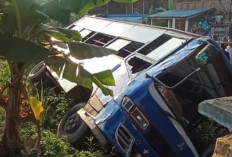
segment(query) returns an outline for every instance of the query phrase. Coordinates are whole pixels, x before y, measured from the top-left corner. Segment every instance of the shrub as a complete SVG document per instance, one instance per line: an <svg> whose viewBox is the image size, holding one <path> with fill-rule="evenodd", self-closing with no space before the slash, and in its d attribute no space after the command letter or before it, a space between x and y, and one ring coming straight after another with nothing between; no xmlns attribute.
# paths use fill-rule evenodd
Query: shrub
<svg viewBox="0 0 232 157"><path fill-rule="evenodd" d="M58 138L56 135L49 131L45 131L45 129L42 134L41 149L41 156L56 157L93 157L103 157L103 155L102 153L98 151L94 152L86 151L80 151L80 152L69 145L65 142Z"/></svg>
<svg viewBox="0 0 232 157"><path fill-rule="evenodd" d="M98 151L79 151L71 146L67 143L56 136L55 134L48 130L43 129L42 131L41 129L42 135L42 136L40 144L41 151L39 156L44 157L89 157L102 157L104 156L102 152ZM20 134L22 141L23 141L29 138L33 138L37 135L35 127L29 123L26 123L22 125L21 129ZM21 154L21 153L17 152L18 153L13 155L19 157L23 156ZM30 157L38 156L36 154L31 154ZM21 148L22 150L23 146L21 143Z"/></svg>
<svg viewBox="0 0 232 157"><path fill-rule="evenodd" d="M48 129L54 133L56 133L56 131L60 121L64 115L74 104L72 100L70 99L66 99L64 93L62 93L58 95L53 94L51 95L44 96L43 100L43 104L44 110L41 116L41 118L40 120L42 124L45 129Z"/></svg>
<svg viewBox="0 0 232 157"><path fill-rule="evenodd" d="M0 87L3 87L6 83L6 82L10 80L10 71L8 63L5 61L0 60Z"/></svg>
<svg viewBox="0 0 232 157"><path fill-rule="evenodd" d="M0 107L0 135L1 135L1 133L3 133L4 130L4 124L5 124L5 110L4 109ZM1 136L0 136L1 137ZM1 138L0 139L1 139Z"/></svg>

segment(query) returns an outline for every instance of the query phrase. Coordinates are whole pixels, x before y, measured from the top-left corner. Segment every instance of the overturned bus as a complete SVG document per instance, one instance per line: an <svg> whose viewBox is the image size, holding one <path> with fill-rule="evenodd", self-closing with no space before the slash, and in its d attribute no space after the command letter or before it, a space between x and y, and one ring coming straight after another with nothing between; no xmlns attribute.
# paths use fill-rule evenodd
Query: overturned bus
<svg viewBox="0 0 232 157"><path fill-rule="evenodd" d="M117 86L110 87L114 92L114 97L106 96L98 89L91 91L85 88L67 83L61 83L62 80L55 79L47 66L41 63L31 70L29 77L33 82L39 84L41 76L45 87L57 86L76 99L77 104L66 113L61 122L58 129L58 135L62 138L66 139L73 145L81 143L86 133L90 130L102 146L115 148L120 156L127 156L138 157L142 156L161 157L206 157L212 155L213 150L213 146L217 137L225 133L225 128L217 124L211 120L198 113L198 104L205 100L220 97L232 95L232 71L230 63L218 44L208 37L200 37L196 35L172 29L115 21L107 19L86 16L70 26L68 28L79 31L83 38L83 42L113 49L119 52L117 55L111 55L106 57L90 59L84 63L85 68L91 72L108 69L112 70L113 75ZM46 71L46 77L42 77L42 71ZM69 85L73 88L66 89Z"/></svg>

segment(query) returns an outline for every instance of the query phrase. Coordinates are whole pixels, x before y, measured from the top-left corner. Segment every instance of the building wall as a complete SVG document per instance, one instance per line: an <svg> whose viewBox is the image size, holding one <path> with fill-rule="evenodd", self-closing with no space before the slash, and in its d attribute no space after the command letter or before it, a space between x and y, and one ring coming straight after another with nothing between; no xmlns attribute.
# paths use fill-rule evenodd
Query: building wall
<svg viewBox="0 0 232 157"><path fill-rule="evenodd" d="M174 0L175 9L178 10L196 9L209 8L214 8L214 5L220 3L220 0L179 0ZM225 0L221 0L222 1L227 1Z"/></svg>
<svg viewBox="0 0 232 157"><path fill-rule="evenodd" d="M169 0L139 0L136 2L131 4L121 3L117 3L112 1L105 5L100 7L95 8L88 13L91 14L127 14L132 14L136 13L143 14L147 14L152 5L154 8L162 6L163 7L167 7L168 1Z"/></svg>

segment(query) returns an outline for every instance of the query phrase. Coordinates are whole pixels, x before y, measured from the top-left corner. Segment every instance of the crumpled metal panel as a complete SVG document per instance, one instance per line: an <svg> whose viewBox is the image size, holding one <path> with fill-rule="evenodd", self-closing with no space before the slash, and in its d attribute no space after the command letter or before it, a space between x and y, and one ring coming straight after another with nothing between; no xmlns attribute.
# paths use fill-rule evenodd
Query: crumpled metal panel
<svg viewBox="0 0 232 157"><path fill-rule="evenodd" d="M120 111L120 107L117 105L116 100L115 102L112 98L111 100L108 104L108 105L105 106L98 115L96 119L96 124L102 126L100 127L104 127L104 122L105 124L106 120L113 116L119 109ZM119 120L118 120L119 122L121 121ZM115 124L117 123L116 121Z"/></svg>
<svg viewBox="0 0 232 157"><path fill-rule="evenodd" d="M163 72L165 70L177 64L178 63L193 52L194 50L202 44L202 42L198 42L200 41L198 39L194 39L188 43L182 48L169 57L166 58L166 59L159 63L157 65L147 72L149 74L153 76L157 76Z"/></svg>
<svg viewBox="0 0 232 157"><path fill-rule="evenodd" d="M126 70L126 66L123 62L114 70L113 71L113 75L115 80L116 86L109 86L107 87L114 91L114 98L116 98L122 91L122 90L126 88L130 81L129 75L127 69ZM110 96L106 96L100 91L102 90L98 90L96 94L97 94L98 97L104 105L112 99L112 97Z"/></svg>
<svg viewBox="0 0 232 157"><path fill-rule="evenodd" d="M103 57L99 58L95 58L83 60L83 65L85 69L92 73L97 73L106 70L111 70L115 80L116 86L110 86L106 87L114 91L114 97L116 97L128 84L130 82L128 73L127 68L124 62L120 57L114 55L111 55ZM102 90L98 90L96 93L98 97L104 105L113 97L110 96L106 96L100 91Z"/></svg>

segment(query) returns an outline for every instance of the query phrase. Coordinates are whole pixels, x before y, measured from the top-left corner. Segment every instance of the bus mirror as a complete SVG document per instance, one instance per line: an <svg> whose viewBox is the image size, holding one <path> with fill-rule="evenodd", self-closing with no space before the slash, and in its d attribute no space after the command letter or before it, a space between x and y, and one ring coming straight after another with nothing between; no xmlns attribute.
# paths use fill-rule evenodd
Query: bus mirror
<svg viewBox="0 0 232 157"><path fill-rule="evenodd" d="M199 67L205 67L208 63L212 63L217 57L219 55L219 51L214 45L210 44L207 45L197 54L195 58L196 62Z"/></svg>

